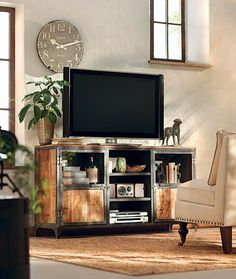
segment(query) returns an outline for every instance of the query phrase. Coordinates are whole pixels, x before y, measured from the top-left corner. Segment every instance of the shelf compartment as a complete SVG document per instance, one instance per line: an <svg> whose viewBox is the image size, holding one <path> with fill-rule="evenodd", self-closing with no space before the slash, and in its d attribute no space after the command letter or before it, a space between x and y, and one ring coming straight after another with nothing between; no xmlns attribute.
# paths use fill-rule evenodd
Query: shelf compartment
<svg viewBox="0 0 236 279"><path fill-rule="evenodd" d="M61 186L61 190L75 190L90 189L101 189L105 188L105 185L103 184L81 184L77 185L79 184L74 184L67 186L66 186L62 184Z"/></svg>
<svg viewBox="0 0 236 279"><path fill-rule="evenodd" d="M110 198L109 201L112 202L125 202L129 201L129 202L133 201L131 202L140 201L151 201L151 198L149 197L137 198L134 197L130 198Z"/></svg>
<svg viewBox="0 0 236 279"><path fill-rule="evenodd" d="M109 173L109 176L150 176L151 174L151 172L139 172L135 173Z"/></svg>
<svg viewBox="0 0 236 279"><path fill-rule="evenodd" d="M176 188L180 185L182 184L180 183L155 183L154 186L156 188Z"/></svg>
<svg viewBox="0 0 236 279"><path fill-rule="evenodd" d="M66 166L62 165L62 170L61 175L64 179L68 179L85 178L86 175L85 172L88 167L90 163L90 157L93 157L94 163L98 170L98 183L103 184L104 182L104 157L104 153L100 152L91 151L88 152L84 150L79 150L81 151L70 149L66 149L68 150L62 150L60 155L61 163L66 164L68 164Z"/></svg>
<svg viewBox="0 0 236 279"><path fill-rule="evenodd" d="M124 149L109 150L109 158L112 159L116 159L119 157L124 157L126 160L126 164L130 166L141 165L146 165L145 170L149 172L150 172L151 168L150 166L151 162L150 157L150 151L148 150L144 150L137 148L139 149L133 150L128 149L124 150Z"/></svg>
<svg viewBox="0 0 236 279"><path fill-rule="evenodd" d="M180 183L183 183L192 179L193 175L192 170L192 154L175 154L167 153L163 154L159 153L155 153L155 165L158 163L163 162L161 163L163 167L164 173L166 176L166 167L170 162L174 162L176 165L180 163L179 172L181 174L180 179ZM158 183L157 173L156 171L156 173L155 178Z"/></svg>

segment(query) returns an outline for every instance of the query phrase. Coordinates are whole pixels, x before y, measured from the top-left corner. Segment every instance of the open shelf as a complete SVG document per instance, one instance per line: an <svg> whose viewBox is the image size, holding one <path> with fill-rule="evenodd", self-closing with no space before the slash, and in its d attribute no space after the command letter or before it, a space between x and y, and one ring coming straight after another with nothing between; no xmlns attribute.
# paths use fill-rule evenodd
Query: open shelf
<svg viewBox="0 0 236 279"><path fill-rule="evenodd" d="M169 188L176 188L180 185L182 184L180 183L155 183L154 185L155 187L164 188L168 187Z"/></svg>
<svg viewBox="0 0 236 279"><path fill-rule="evenodd" d="M109 176L150 176L151 174L151 172L141 172L137 173L109 173Z"/></svg>
<svg viewBox="0 0 236 279"><path fill-rule="evenodd" d="M140 198L130 197L132 198L110 198L109 201L112 202L125 202L130 201L128 202L133 201L131 202L138 201L151 201L151 198L150 197L146 197Z"/></svg>
<svg viewBox="0 0 236 279"><path fill-rule="evenodd" d="M87 189L96 188L98 189L103 188L106 186L103 184L71 184L73 185L66 186L62 185L61 188L63 190L76 190Z"/></svg>

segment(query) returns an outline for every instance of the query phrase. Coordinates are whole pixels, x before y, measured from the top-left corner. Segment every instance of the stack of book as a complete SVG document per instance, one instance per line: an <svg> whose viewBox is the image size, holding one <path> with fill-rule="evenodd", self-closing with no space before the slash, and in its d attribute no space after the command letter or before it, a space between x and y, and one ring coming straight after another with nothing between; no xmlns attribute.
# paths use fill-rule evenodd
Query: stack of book
<svg viewBox="0 0 236 279"><path fill-rule="evenodd" d="M64 167L63 168L63 176L62 181L65 186L67 186L79 184L89 184L89 180L86 176L86 171L82 171L81 172L80 167L70 166L66 166Z"/></svg>
<svg viewBox="0 0 236 279"><path fill-rule="evenodd" d="M179 183L180 181L181 174L180 171L180 163L170 162L166 164L167 163L163 163L163 161L156 161L156 183L163 184L172 184Z"/></svg>
<svg viewBox="0 0 236 279"><path fill-rule="evenodd" d="M83 142L84 138L82 137L77 137L75 138L53 138L52 143L53 144L75 144L82 145L84 144L84 140Z"/></svg>
<svg viewBox="0 0 236 279"><path fill-rule="evenodd" d="M166 166L166 183L172 184L173 183L178 183L179 181L179 166L181 165L174 163L176 162L169 162Z"/></svg>

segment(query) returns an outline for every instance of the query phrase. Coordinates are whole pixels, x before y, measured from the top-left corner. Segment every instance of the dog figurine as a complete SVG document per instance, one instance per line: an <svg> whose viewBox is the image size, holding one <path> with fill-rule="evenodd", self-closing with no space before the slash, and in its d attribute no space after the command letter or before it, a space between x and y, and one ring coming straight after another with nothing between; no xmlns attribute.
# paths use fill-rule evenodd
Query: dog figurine
<svg viewBox="0 0 236 279"><path fill-rule="evenodd" d="M182 123L181 119L177 118L173 121L174 123L172 127L166 127L164 130L164 137L162 143L163 146L166 138L166 145L168 145L168 141L171 136L172 136L173 140L173 144L176 145L175 136L177 137L177 142L179 146L180 144L180 124Z"/></svg>

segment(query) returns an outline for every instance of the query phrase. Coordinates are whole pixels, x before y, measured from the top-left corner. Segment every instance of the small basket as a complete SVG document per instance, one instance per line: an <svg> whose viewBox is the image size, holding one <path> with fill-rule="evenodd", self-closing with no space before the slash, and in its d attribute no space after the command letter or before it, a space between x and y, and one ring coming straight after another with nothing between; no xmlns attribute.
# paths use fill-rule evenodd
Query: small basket
<svg viewBox="0 0 236 279"><path fill-rule="evenodd" d="M138 165L132 166L127 165L126 172L130 173L133 172L140 172L144 170L146 166L146 164L142 165Z"/></svg>

